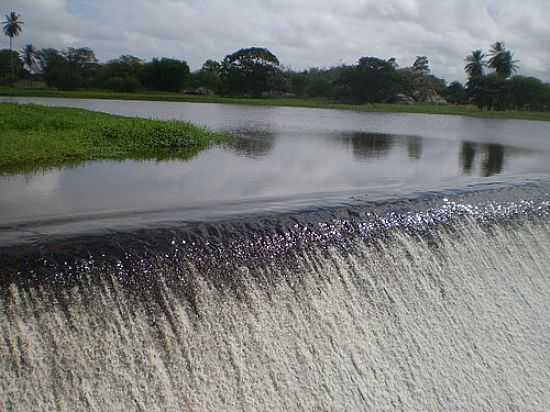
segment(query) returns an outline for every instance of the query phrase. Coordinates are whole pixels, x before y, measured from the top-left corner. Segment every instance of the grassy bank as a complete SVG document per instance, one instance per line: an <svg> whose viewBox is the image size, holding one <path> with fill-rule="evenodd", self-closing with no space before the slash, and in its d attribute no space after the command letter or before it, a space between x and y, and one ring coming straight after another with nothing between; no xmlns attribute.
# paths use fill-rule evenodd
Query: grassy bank
<svg viewBox="0 0 550 412"><path fill-rule="evenodd" d="M46 89L12 89L0 88L0 96L27 97L78 98L99 99L109 99L182 102L209 103L235 104L261 106L277 106L349 110L369 112L408 113L455 115L500 119L514 119L527 120L550 121L550 112L504 111L500 112L490 111L481 111L473 106L457 106L453 105L443 106L423 104L414 105L392 104L378 104L360 105L344 104L325 99L309 98L237 98L202 96L191 96L178 93L152 92L128 93L117 93L105 91L75 91L69 92Z"/></svg>
<svg viewBox="0 0 550 412"><path fill-rule="evenodd" d="M121 117L75 109L53 108L30 105L0 104L0 174L21 172L96 159L153 158L189 158L212 143L227 140L229 136L213 133L187 123L171 121L158 121Z"/></svg>

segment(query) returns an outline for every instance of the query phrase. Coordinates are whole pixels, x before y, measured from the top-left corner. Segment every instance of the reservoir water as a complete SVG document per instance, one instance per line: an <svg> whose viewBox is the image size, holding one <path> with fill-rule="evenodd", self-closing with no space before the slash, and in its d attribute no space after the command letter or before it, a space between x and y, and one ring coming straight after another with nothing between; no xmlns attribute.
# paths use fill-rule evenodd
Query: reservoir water
<svg viewBox="0 0 550 412"><path fill-rule="evenodd" d="M88 228L128 226L171 221L217 219L237 214L277 212L345 204L355 201L381 200L420 193L526 181L550 175L550 130L548 123L410 114L387 114L293 108L276 108L182 103L47 99L16 99L21 102L76 107L130 116L191 121L215 130L231 132L239 138L230 145L213 147L186 161L131 160L122 162L107 161L91 162L16 176L0 176L0 212L2 229L15 225L71 220L71 230L81 232ZM36 231L47 230L42 224Z"/></svg>
<svg viewBox="0 0 550 412"><path fill-rule="evenodd" d="M17 98L17 102L76 107L130 116L186 120L237 136L231 144L212 147L187 160L139 160L90 162L0 178L0 410L511 410L545 411L550 403L550 155L549 123L440 116L204 104Z"/></svg>

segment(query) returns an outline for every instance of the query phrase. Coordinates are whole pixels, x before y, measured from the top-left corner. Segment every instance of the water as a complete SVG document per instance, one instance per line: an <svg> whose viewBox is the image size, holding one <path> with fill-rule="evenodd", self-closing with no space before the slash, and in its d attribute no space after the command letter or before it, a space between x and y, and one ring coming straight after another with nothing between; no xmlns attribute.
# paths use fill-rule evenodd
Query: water
<svg viewBox="0 0 550 412"><path fill-rule="evenodd" d="M210 119L215 129L240 130L244 137L238 147L212 148L188 162L154 162L92 163L37 175L2 177L0 190L11 186L10 201L0 191L0 374L0 410L465 410L546 411L550 400L550 194L545 128L537 122L496 122L473 119L381 115L284 109L226 108L222 106L94 102L68 102L131 115L147 107L151 116ZM36 180L54 173L62 176L57 187ZM267 124L279 127L273 138L257 132ZM141 192L128 182L147 178L152 180ZM369 142L365 150L352 146L358 132L360 143ZM298 174L292 171L309 156L310 162ZM216 175L225 183L215 187Z"/></svg>
<svg viewBox="0 0 550 412"><path fill-rule="evenodd" d="M182 259L176 248L186 249L184 244L143 255L127 248L131 258L110 266L96 261L53 265L27 283L23 274L2 291L0 321L3 339L0 343L0 406L5 410L59 409L70 410L334 410L545 410L550 400L550 328L548 324L550 229L547 216L532 217L486 227L475 218L456 219L451 227L441 228L435 238L421 238L400 228L372 242L349 237L346 246L310 244L271 259L263 253L270 243L264 238L252 247L240 244L247 253L241 261L224 252L229 264L225 270L205 270L208 261Z"/></svg>
<svg viewBox="0 0 550 412"><path fill-rule="evenodd" d="M0 176L0 214L4 230L39 221L31 230L35 233L51 233L51 224L46 228L43 223L71 219L72 225L63 229L74 233L101 228L115 228L187 220L200 221L230 217L236 214L271 213L347 204L352 200L371 201L417 193L465 188L474 185L499 184L536 179L550 175L550 140L548 124L543 122L509 121L442 116L366 113L346 111L178 103L48 99L16 99L21 102L78 107L123 115L188 120L211 128L235 133L241 138L233 145L208 149L189 161L161 161L89 162L69 167L16 176Z"/></svg>

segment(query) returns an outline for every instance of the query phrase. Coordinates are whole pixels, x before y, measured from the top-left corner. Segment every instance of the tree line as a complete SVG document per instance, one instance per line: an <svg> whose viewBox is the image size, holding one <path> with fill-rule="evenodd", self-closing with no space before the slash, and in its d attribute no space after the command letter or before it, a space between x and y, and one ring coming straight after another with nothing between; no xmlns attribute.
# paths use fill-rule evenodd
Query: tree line
<svg viewBox="0 0 550 412"><path fill-rule="evenodd" d="M148 90L243 97L286 96L325 98L357 104L372 103L432 103L473 104L484 110L550 110L550 85L536 78L517 75L518 63L502 41L494 43L487 53L477 49L465 58L465 72L468 79L464 85L457 81L450 83L432 74L428 57L419 55L410 66L400 67L395 58L386 59L370 56L360 58L355 64L295 71L282 66L277 57L268 49L256 47L244 48L227 55L222 61L207 60L199 70L191 71L186 61L169 58L156 58L148 61L126 54L101 64L92 49L85 47L60 50L49 48L36 50L32 45L26 45L21 52L13 51L12 42L22 31L20 16L12 12L6 16L3 26L4 32L10 39L10 50L0 50L0 83L8 84L23 78L30 82L38 80L45 82L47 86L63 90L98 89L119 92L132 92Z"/></svg>

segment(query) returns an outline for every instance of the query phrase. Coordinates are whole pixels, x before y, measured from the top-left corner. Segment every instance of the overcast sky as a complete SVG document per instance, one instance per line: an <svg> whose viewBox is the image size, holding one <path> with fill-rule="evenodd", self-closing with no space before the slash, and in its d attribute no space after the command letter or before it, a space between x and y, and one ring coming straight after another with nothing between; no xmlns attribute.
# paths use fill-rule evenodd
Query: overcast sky
<svg viewBox="0 0 550 412"><path fill-rule="evenodd" d="M21 14L25 23L23 34L15 40L17 49L29 43L39 47L91 47L102 61L124 54L132 54L146 59L163 56L186 60L195 70L208 58L219 60L239 48L253 46L266 47L276 54L283 65L298 69L314 66L329 66L345 63L354 63L360 56L396 57L401 66L411 65L416 55L428 55L433 73L449 80L463 80L464 56L476 48L486 49L497 40L505 42L520 62L520 74L536 76L550 82L550 0L227 0L0 0L0 13L5 14L12 9ZM8 47L8 37L1 36L0 48Z"/></svg>

